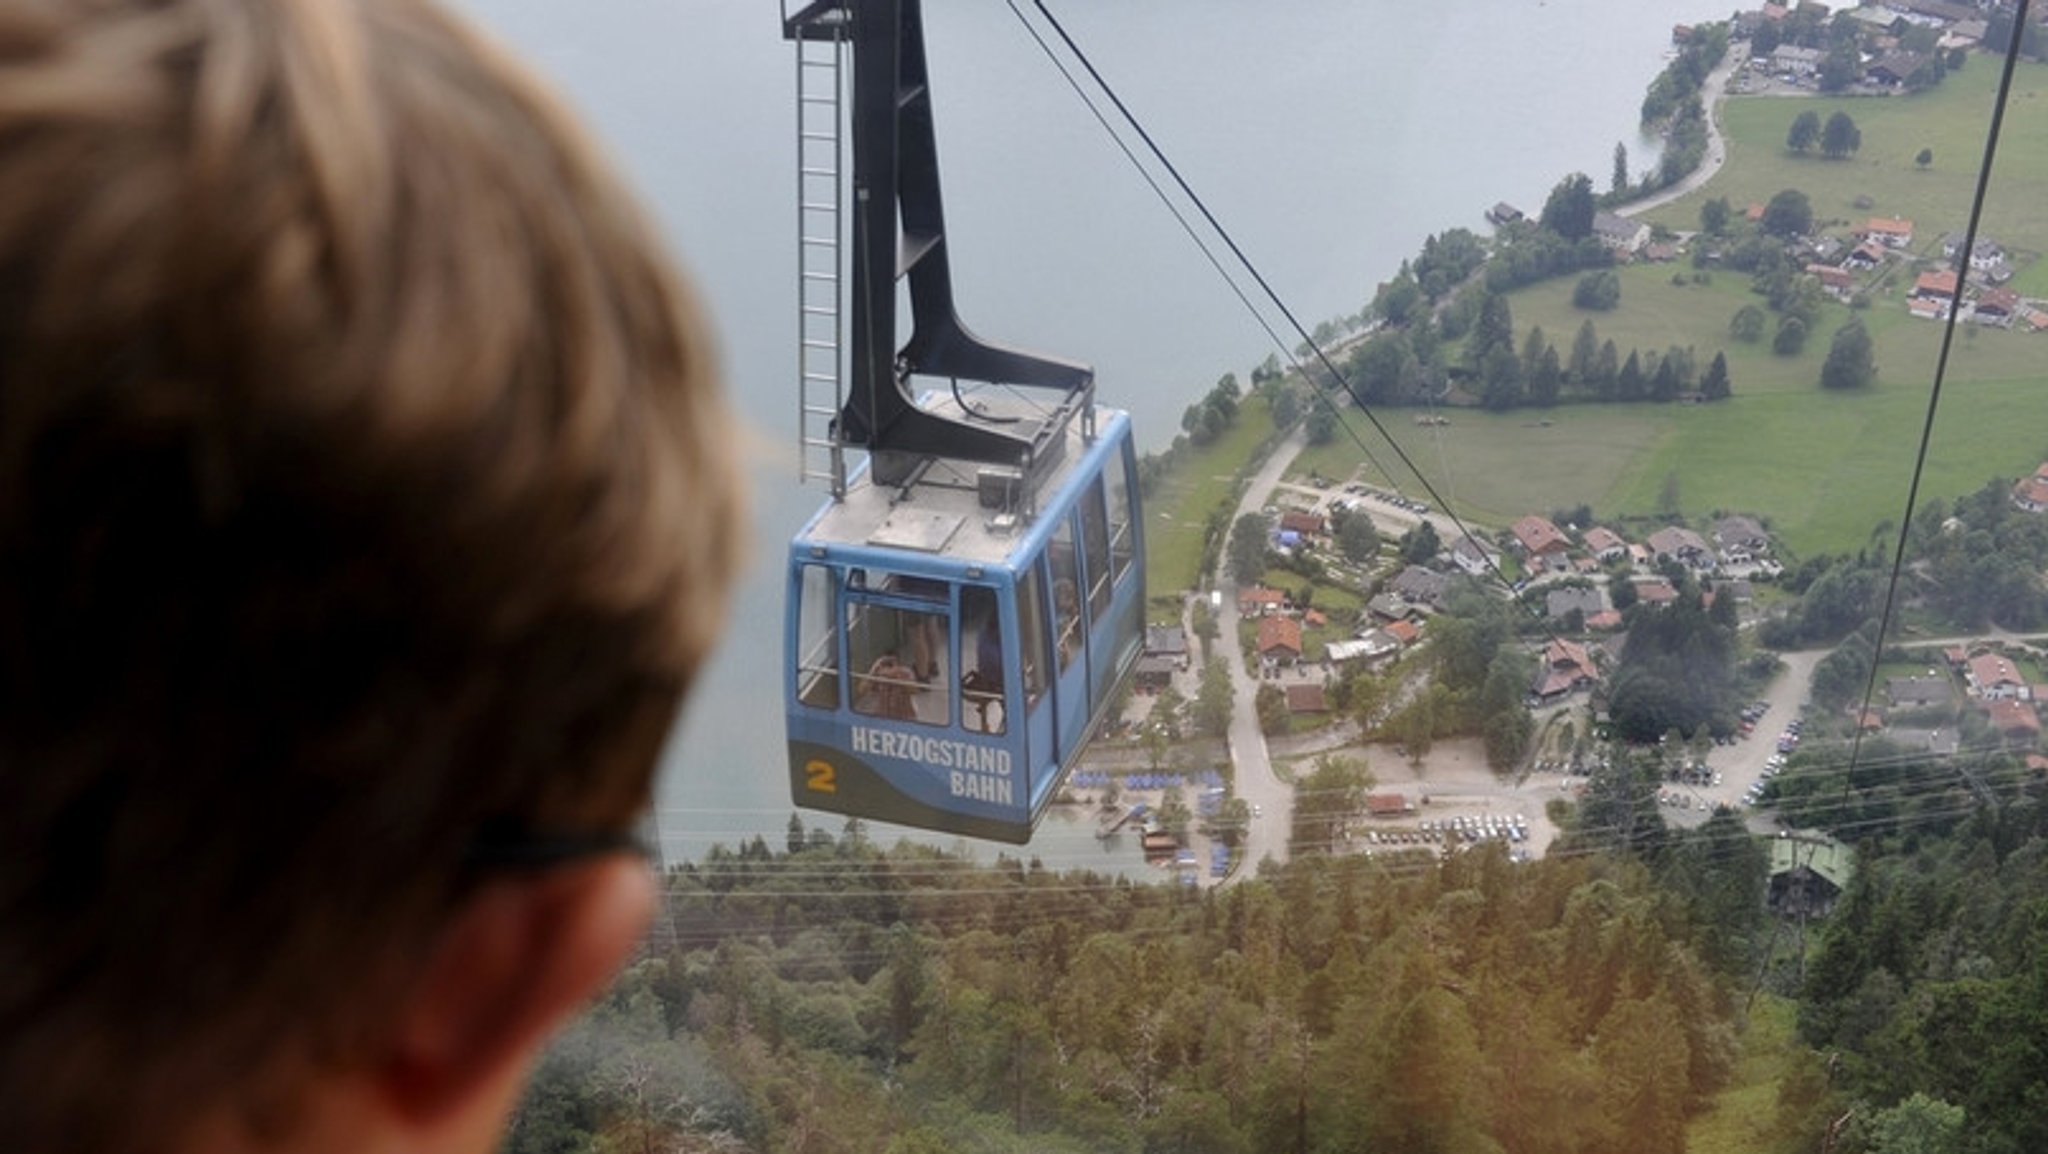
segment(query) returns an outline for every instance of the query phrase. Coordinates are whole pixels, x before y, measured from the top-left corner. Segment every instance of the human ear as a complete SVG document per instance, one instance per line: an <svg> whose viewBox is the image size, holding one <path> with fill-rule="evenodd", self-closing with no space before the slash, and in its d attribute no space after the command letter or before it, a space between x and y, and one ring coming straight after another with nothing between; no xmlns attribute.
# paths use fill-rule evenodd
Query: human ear
<svg viewBox="0 0 2048 1154"><path fill-rule="evenodd" d="M487 881L455 914L400 1009L397 1028L375 1075L378 1092L397 1120L420 1130L480 1127L494 1135L515 1101L529 1066L553 1030L600 990L636 946L652 915L656 883L643 861L621 854L525 874L510 874Z"/></svg>

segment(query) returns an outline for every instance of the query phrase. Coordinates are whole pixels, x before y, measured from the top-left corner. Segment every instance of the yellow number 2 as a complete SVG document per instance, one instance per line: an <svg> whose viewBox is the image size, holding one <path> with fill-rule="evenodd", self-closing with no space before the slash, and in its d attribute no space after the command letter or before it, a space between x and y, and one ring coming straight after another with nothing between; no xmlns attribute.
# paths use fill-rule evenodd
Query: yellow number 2
<svg viewBox="0 0 2048 1154"><path fill-rule="evenodd" d="M808 762L805 767L807 778L807 788L813 792L836 793L836 772L834 766L826 761L814 759Z"/></svg>

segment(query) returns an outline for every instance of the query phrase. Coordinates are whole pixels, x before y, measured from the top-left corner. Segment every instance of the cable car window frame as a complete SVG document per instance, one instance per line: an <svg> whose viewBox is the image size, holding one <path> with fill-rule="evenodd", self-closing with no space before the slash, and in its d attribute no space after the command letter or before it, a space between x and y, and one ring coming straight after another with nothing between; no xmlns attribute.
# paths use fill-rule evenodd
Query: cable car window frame
<svg viewBox="0 0 2048 1154"><path fill-rule="evenodd" d="M879 593L850 583L842 602L843 611L840 618L846 638L846 652L849 671L847 705L857 715L891 721L907 721L931 727L947 727L953 724L954 692L943 676L920 681L915 670L914 638L925 623L905 618L925 618L938 625L942 640L950 625L950 604L941 604L935 610L929 598L896 592ZM897 614L894 644L876 651L865 672L854 671L863 663L856 656L856 639L862 629L874 632L866 616L877 613ZM942 716L931 720L922 715L920 699L933 692L945 694ZM902 669L905 675L875 673L885 660ZM901 651L912 648L911 664L905 662Z"/></svg>
<svg viewBox="0 0 2048 1154"><path fill-rule="evenodd" d="M992 586L971 582L958 585L959 621L954 668L961 670L961 727L969 732L1000 736L1008 731L1006 652L1002 639L1002 616L997 590ZM991 673L983 659L982 641L994 629L994 668ZM993 708L994 720L989 719Z"/></svg>
<svg viewBox="0 0 2048 1154"><path fill-rule="evenodd" d="M1109 529L1109 549L1113 584L1121 584L1134 567L1136 539L1127 454L1117 453L1113 461L1105 465L1103 472Z"/></svg>
<svg viewBox="0 0 2048 1154"><path fill-rule="evenodd" d="M1035 567L1026 569L1020 576L1016 586L1020 643L1019 666L1022 673L1026 710L1034 709L1044 694L1047 682L1045 671L1051 667L1047 641L1051 635L1050 624L1041 590L1039 573Z"/></svg>
<svg viewBox="0 0 2048 1154"><path fill-rule="evenodd" d="M837 611L839 586L838 571L830 565L808 564L801 567L797 628L797 700L807 707L828 710L842 709L839 615Z"/></svg>
<svg viewBox="0 0 2048 1154"><path fill-rule="evenodd" d="M1060 671L1065 672L1081 656L1085 646L1078 550L1071 516L1061 516L1054 525L1046 547L1045 554L1050 580L1053 633L1053 645L1058 654ZM1061 587L1064 582L1067 592L1063 599Z"/></svg>
<svg viewBox="0 0 2048 1154"><path fill-rule="evenodd" d="M1084 569L1088 588L1089 614L1091 621L1101 621L1110 609L1112 576L1109 558L1110 537L1104 505L1104 488L1100 475L1089 481L1079 500Z"/></svg>

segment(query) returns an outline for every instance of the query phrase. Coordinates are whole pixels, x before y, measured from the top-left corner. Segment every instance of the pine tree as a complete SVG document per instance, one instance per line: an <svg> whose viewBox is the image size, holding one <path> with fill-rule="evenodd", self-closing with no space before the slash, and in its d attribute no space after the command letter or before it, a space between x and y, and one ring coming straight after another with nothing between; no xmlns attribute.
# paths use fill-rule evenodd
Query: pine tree
<svg viewBox="0 0 2048 1154"><path fill-rule="evenodd" d="M1700 393L1703 400L1712 401L1727 399L1732 391L1724 352L1717 351L1700 385Z"/></svg>

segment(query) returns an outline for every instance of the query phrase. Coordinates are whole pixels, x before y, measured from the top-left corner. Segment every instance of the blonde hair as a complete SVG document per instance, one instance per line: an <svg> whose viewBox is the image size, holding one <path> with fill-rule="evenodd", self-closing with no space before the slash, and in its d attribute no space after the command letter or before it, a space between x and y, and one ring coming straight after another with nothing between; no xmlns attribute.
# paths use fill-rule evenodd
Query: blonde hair
<svg viewBox="0 0 2048 1154"><path fill-rule="evenodd" d="M273 1070L349 1058L381 1024L374 1010L464 891L478 844L541 833L621 830L646 803L658 743L722 619L741 519L729 421L697 312L647 223L567 115L501 52L424 0L51 0L0 9L0 946L0 1131L17 1150L118 1151L160 1141L199 1110L228 1101L289 1101Z"/></svg>

